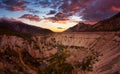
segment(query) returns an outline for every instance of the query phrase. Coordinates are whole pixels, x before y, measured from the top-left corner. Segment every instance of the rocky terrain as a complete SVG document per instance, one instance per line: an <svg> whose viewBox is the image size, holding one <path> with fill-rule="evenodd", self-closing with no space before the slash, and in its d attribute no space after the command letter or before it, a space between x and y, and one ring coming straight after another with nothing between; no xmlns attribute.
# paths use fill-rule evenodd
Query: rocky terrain
<svg viewBox="0 0 120 74"><path fill-rule="evenodd" d="M120 32L98 32L90 33L92 32L87 32L83 33L82 32L78 33L60 33L48 34L45 36L41 35L37 36L27 37L27 40L26 38L14 35L2 34L0 36L0 73L3 74L119 74L120 72Z"/></svg>

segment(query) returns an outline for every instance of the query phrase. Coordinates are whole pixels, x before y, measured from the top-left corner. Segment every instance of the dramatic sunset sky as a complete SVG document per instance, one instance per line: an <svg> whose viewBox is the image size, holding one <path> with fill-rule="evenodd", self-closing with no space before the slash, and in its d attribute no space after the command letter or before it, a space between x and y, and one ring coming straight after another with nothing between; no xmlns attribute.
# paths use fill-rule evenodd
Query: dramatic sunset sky
<svg viewBox="0 0 120 74"><path fill-rule="evenodd" d="M104 19L108 18L112 16L118 12L120 12L120 0L0 0L0 18L2 18L15 19L31 25L38 26L38 27L47 28L52 30L58 32L62 31L70 27L75 25L79 22L83 22L87 23L92 24Z"/></svg>

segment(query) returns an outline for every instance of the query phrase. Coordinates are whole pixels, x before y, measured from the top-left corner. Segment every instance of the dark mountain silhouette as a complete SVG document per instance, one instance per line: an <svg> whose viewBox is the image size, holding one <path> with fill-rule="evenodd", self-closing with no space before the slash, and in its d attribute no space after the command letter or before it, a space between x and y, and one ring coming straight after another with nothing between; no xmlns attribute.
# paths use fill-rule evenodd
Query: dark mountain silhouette
<svg viewBox="0 0 120 74"><path fill-rule="evenodd" d="M11 34L16 33L14 34L18 33L17 34L19 33L29 35L41 35L42 34L43 35L48 34L53 32L51 31L50 30L38 27L29 25L21 22L19 21L14 21L2 19L0 19L0 34L2 34L6 33Z"/></svg>
<svg viewBox="0 0 120 74"><path fill-rule="evenodd" d="M91 25L82 23L78 23L78 24L72 27L65 31L66 32L81 32L86 30L92 27Z"/></svg>

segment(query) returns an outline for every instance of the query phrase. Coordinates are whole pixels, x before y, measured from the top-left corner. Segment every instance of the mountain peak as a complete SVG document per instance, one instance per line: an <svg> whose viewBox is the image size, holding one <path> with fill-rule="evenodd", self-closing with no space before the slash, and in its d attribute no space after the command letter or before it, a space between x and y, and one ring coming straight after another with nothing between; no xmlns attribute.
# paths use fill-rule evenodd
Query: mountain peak
<svg viewBox="0 0 120 74"><path fill-rule="evenodd" d="M88 30L86 29L91 28L91 25L83 23L84 22L79 22L78 24L72 27L65 31L66 32L78 32Z"/></svg>

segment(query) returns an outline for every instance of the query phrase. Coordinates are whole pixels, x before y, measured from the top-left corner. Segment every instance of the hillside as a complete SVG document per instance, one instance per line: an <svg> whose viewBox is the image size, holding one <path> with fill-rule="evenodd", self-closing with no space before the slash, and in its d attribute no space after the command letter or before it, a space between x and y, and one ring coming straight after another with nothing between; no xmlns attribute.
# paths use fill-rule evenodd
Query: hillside
<svg viewBox="0 0 120 74"><path fill-rule="evenodd" d="M120 31L120 13L118 13L112 17L99 22L92 27L93 28L89 30L96 31Z"/></svg>
<svg viewBox="0 0 120 74"><path fill-rule="evenodd" d="M43 35L48 34L53 32L47 29L44 29L39 27L33 26L23 23L22 22L13 20L13 21L10 20L0 19L0 34L8 33L9 34L13 34L17 33L18 34L31 35L41 35L41 34Z"/></svg>
<svg viewBox="0 0 120 74"><path fill-rule="evenodd" d="M78 24L66 30L65 32L82 32L92 27L91 25L82 23L78 23Z"/></svg>
<svg viewBox="0 0 120 74"><path fill-rule="evenodd" d="M29 41L20 37L16 36L2 35L0 35L0 73L5 74L3 73L8 73L15 74L13 73L22 74L48 74L52 73L56 74L56 72L61 74L80 74L78 73L87 74L119 74L120 68L119 66L120 62L120 37L120 33L118 32L112 32L106 33L102 32L96 33L98 32L91 33L87 32L83 33L74 33L70 32L72 33L62 33L54 34L43 36L33 36Z"/></svg>

